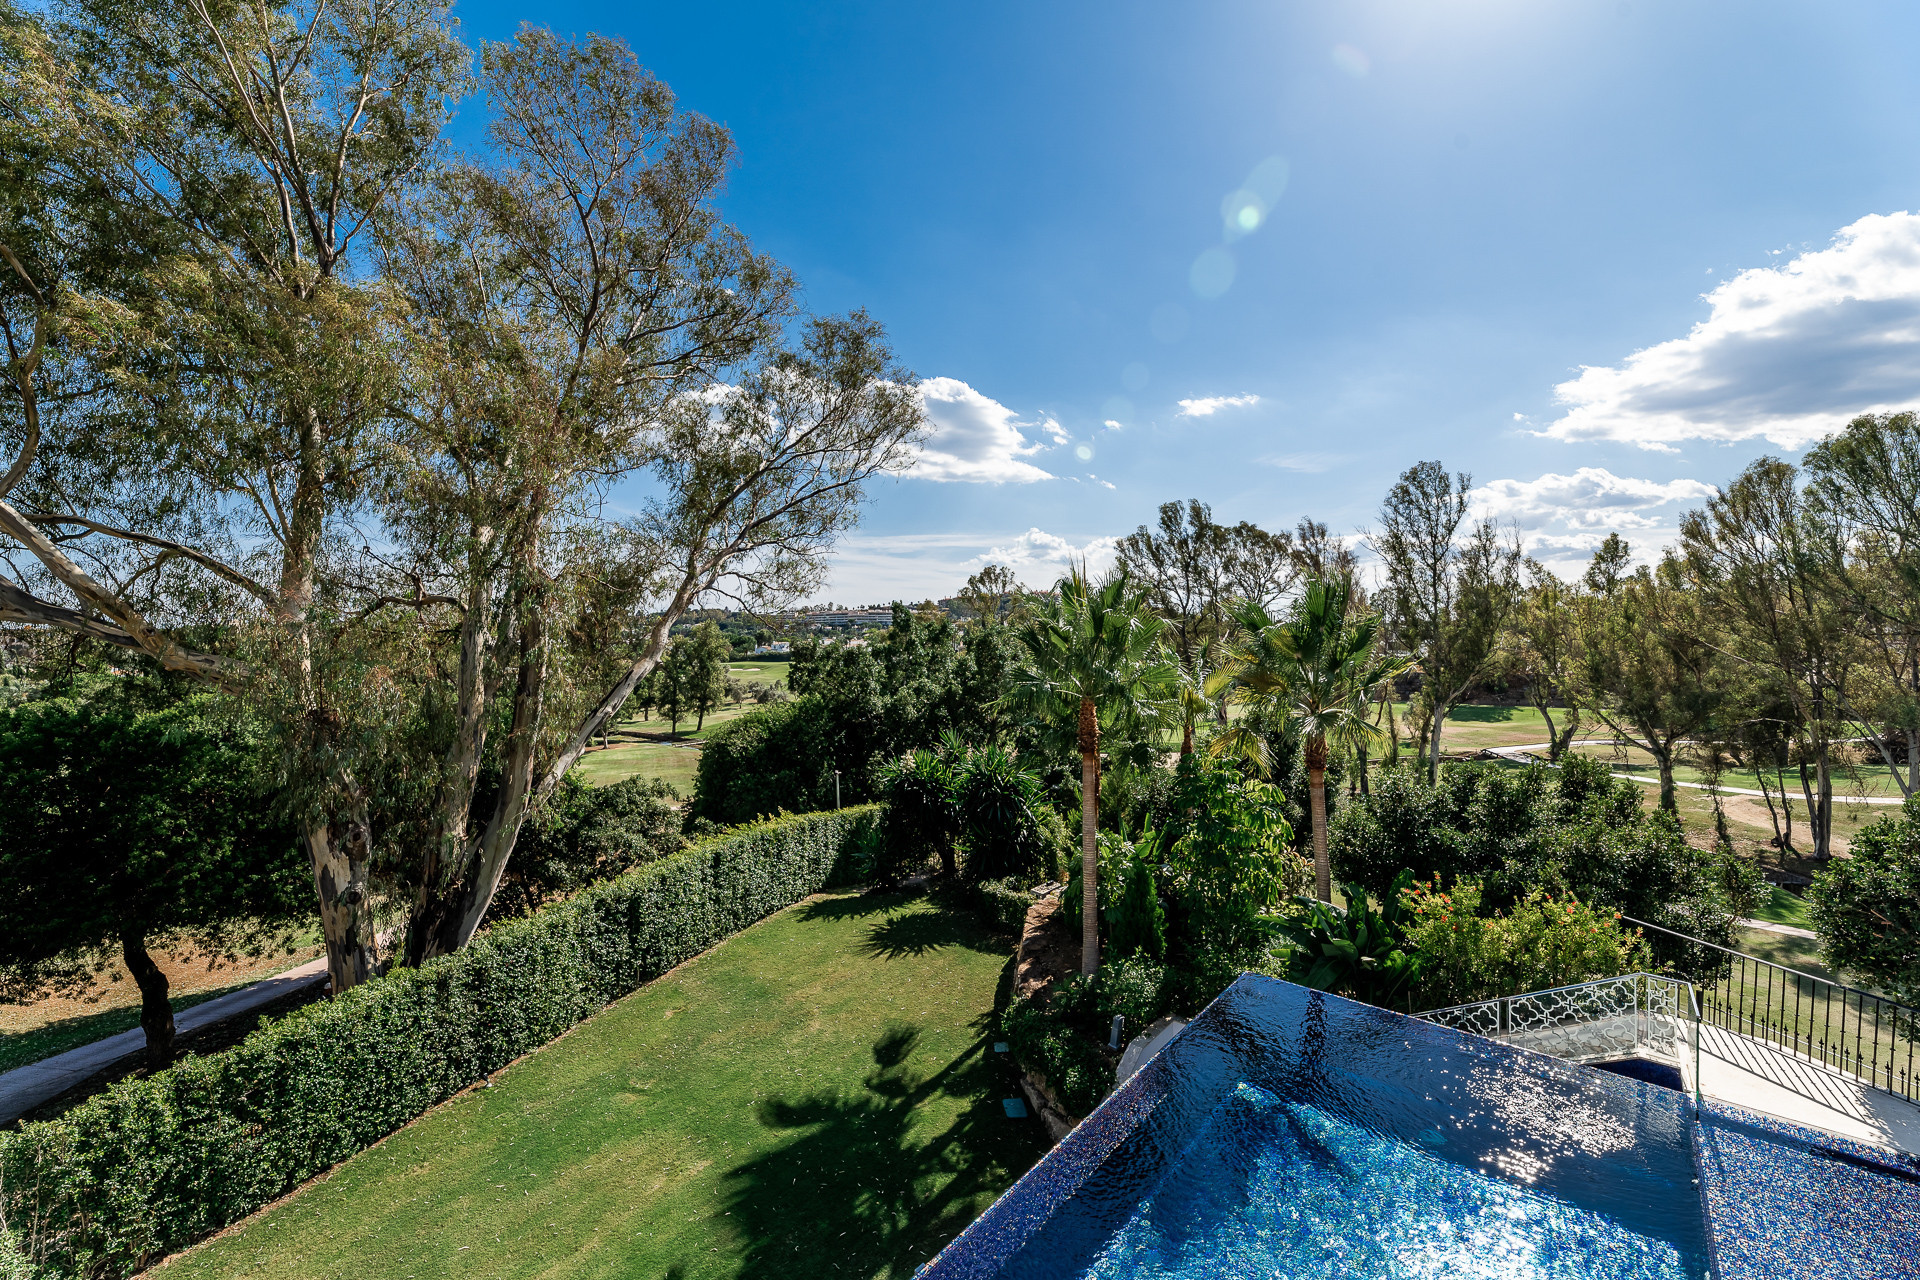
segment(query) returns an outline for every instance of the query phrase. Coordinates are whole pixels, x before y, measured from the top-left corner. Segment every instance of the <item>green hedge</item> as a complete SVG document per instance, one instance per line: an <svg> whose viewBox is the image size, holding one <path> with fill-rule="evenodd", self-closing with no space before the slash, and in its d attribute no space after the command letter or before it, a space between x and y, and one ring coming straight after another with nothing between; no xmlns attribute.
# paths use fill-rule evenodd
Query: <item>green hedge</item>
<svg viewBox="0 0 1920 1280"><path fill-rule="evenodd" d="M263 1028L227 1053L189 1060L147 1079L127 1080L58 1118L0 1135L0 1260L7 1257L9 1232L43 1277L123 1277L242 1218L313 1176L364 1149L483 1076L559 1035L609 1003L750 924L848 876L845 855L874 823L877 806L777 819L720 835L484 934L458 954L385 976Z"/></svg>

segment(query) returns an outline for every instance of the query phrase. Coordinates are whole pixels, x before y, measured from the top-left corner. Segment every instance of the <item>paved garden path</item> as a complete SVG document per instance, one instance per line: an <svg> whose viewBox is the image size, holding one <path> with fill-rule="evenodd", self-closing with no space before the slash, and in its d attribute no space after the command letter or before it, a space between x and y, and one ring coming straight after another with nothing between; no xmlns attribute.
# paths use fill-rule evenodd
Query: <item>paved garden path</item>
<svg viewBox="0 0 1920 1280"><path fill-rule="evenodd" d="M144 1050L145 1033L138 1027L0 1074L0 1125L8 1124L21 1115L67 1091L102 1070ZM327 980L326 960L324 956L242 989L196 1005L175 1014L176 1036L181 1036L253 1011Z"/></svg>

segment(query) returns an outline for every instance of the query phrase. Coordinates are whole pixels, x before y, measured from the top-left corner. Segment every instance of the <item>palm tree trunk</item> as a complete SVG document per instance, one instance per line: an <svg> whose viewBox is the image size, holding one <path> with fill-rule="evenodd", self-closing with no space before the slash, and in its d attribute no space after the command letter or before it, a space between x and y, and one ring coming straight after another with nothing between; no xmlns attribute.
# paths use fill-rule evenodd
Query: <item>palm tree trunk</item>
<svg viewBox="0 0 1920 1280"><path fill-rule="evenodd" d="M1306 743L1306 761L1308 769L1311 831L1317 896L1323 902L1331 903L1331 879L1326 827L1325 772L1327 757L1325 739L1315 736Z"/></svg>
<svg viewBox="0 0 1920 1280"><path fill-rule="evenodd" d="M1082 973L1091 976L1096 972L1099 964L1097 811L1099 767L1097 713L1092 699L1083 699L1079 711L1078 736L1082 759L1082 855L1083 859L1082 930Z"/></svg>

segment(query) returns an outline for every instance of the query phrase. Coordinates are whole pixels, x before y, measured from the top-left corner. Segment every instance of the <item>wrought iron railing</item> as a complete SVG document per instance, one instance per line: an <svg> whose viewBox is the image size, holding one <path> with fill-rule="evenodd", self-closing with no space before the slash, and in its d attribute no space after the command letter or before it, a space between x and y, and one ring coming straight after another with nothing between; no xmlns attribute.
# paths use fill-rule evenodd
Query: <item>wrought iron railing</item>
<svg viewBox="0 0 1920 1280"><path fill-rule="evenodd" d="M1920 1053L1916 1053L1916 1037L1920 1037L1920 1011L1858 988L1792 969L1627 916L1624 922L1718 953L1726 966L1726 974L1711 982L1696 983L1704 1024L1780 1048L1795 1058L1913 1101L1920 1101Z"/></svg>
<svg viewBox="0 0 1920 1280"><path fill-rule="evenodd" d="M1682 1067L1688 1058L1698 1059L1698 1007L1687 983L1665 975L1639 973L1434 1010L1417 1015L1438 1024L1494 1038L1578 1063L1631 1057L1644 1057Z"/></svg>

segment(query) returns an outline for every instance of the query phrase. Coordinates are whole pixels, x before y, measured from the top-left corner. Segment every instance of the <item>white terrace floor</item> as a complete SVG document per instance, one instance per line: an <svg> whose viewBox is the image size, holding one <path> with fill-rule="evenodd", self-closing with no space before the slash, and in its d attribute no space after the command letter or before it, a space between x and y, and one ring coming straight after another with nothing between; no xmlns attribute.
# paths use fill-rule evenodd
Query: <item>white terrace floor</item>
<svg viewBox="0 0 1920 1280"><path fill-rule="evenodd" d="M1807 1058L1720 1028L1702 1027L1698 1088L1709 1097L1849 1138L1920 1156L1920 1106L1842 1075ZM1687 1061L1682 1069L1692 1087L1692 1062Z"/></svg>

